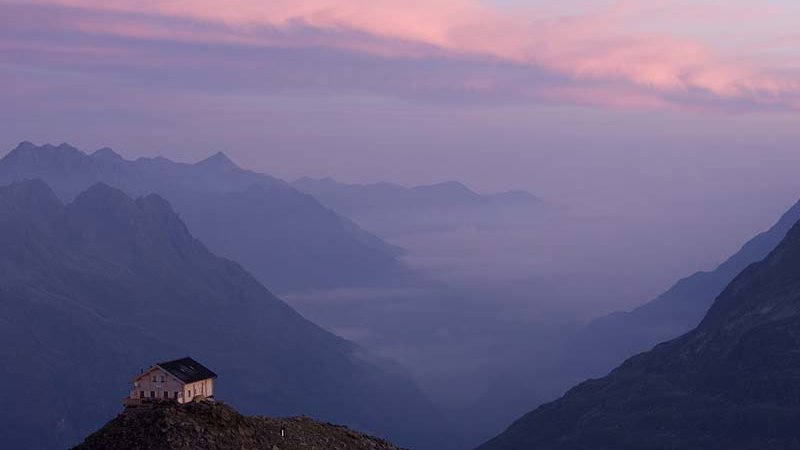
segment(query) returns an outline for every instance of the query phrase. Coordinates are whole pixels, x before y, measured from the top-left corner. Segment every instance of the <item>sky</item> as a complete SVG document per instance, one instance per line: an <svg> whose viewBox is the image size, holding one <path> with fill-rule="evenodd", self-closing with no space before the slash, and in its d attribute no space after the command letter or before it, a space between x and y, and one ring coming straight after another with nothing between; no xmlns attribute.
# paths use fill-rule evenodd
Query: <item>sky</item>
<svg viewBox="0 0 800 450"><path fill-rule="evenodd" d="M229 0L0 0L0 146L8 150L20 141L69 142L88 150L109 145L127 157L163 155L181 161L195 161L222 149L241 165L291 180L303 176L330 176L349 182L391 181L410 185L457 179L483 192L524 188L555 204L564 205L607 225L608 231L631 247L651 246L647 257L670 253L652 288L654 293L688 268L709 268L757 231L765 228L798 197L800 78L800 4L792 1L694 0L609 1L471 0Z"/></svg>

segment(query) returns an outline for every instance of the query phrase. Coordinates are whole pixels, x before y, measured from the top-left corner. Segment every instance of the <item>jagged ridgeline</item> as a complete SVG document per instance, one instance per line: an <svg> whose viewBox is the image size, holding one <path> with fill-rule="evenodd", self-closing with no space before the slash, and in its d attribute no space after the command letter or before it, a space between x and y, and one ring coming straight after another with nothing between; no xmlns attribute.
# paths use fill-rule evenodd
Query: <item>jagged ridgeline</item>
<svg viewBox="0 0 800 450"><path fill-rule="evenodd" d="M200 449L233 450L401 450L387 441L356 432L345 427L319 422L303 417L282 419L276 418L243 416L228 406L220 403L197 402L184 405L172 404L154 404L148 407L129 408L79 445L73 450L142 450L195 450Z"/></svg>
<svg viewBox="0 0 800 450"><path fill-rule="evenodd" d="M109 148L87 154L67 144L37 146L25 141L0 160L0 185L39 177L50 185L62 201L70 202L81 192L100 181L134 196L158 193L170 202L195 235L217 254L237 261L267 286L277 292L306 289L373 284L397 279L405 275L405 270L395 258L402 250L361 229L352 221L322 206L311 196L300 192L281 180L267 175L242 169L221 153L195 164L177 163L161 157L126 160Z"/></svg>
<svg viewBox="0 0 800 450"><path fill-rule="evenodd" d="M800 224L795 224L780 244L762 261L751 265L735 278L720 295L697 328L681 337L658 346L651 351L631 358L604 378L584 382L556 401L542 406L518 420L502 434L481 446L479 450L570 449L619 450L678 449L730 450L743 449L800 449L800 289Z"/></svg>
<svg viewBox="0 0 800 450"><path fill-rule="evenodd" d="M247 414L304 415L347 425L416 448L442 449L433 430L440 428L441 419L412 383L398 368L370 357L355 345L335 336L303 318L235 263L212 254L187 228L165 199L153 194L135 199L105 184L94 185L66 206L43 181L33 180L0 187L0 343L0 394L0 441L3 448L48 449L72 446L118 413L132 377L152 362L190 354L209 364L221 376L215 394Z"/></svg>

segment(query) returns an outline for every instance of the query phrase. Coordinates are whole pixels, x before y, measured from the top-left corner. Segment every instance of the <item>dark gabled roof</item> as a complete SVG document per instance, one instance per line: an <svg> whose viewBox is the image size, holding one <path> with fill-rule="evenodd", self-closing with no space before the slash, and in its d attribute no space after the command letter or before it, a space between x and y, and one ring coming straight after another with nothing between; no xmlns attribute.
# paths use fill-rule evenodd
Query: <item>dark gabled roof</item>
<svg viewBox="0 0 800 450"><path fill-rule="evenodd" d="M187 357L180 359L156 364L184 383L191 383L211 378L217 378L216 374L192 358Z"/></svg>

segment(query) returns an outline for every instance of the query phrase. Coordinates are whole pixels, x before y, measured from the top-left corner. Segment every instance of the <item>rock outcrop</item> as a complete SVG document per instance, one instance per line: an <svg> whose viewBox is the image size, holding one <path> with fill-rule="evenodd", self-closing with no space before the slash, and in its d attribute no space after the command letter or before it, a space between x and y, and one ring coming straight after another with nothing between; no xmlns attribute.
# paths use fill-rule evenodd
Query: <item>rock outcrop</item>
<svg viewBox="0 0 800 450"><path fill-rule="evenodd" d="M359 433L343 426L318 422L305 417L285 418L251 417L244 416L225 404L206 401L201 401L182 405L175 403L159 403L143 406L126 408L122 413L79 445L74 450L314 450L399 450L399 448L386 441Z"/></svg>

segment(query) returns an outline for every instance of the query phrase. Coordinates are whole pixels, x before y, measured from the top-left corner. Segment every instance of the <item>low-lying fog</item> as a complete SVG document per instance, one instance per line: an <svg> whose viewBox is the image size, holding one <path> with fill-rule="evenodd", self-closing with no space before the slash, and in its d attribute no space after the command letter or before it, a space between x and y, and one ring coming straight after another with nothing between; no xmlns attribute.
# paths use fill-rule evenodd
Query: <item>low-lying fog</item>
<svg viewBox="0 0 800 450"><path fill-rule="evenodd" d="M760 227L767 228L783 211L776 211L771 217L743 219L735 231L715 238L708 233L706 247L698 245L698 233L678 223L658 222L645 215L624 217L545 204L538 208L509 208L489 218L484 212L430 212L416 216L405 213L366 214L352 217L364 228L407 250L402 260L419 274L415 281L393 286L292 293L282 296L306 316L329 329L409 368L425 392L445 410L455 414L492 410L496 423L481 424L491 430L530 408L532 404L552 398L575 382L552 370L563 344L582 323L614 310L634 307L649 301L679 279L697 270L711 269L735 250ZM463 424L479 418L461 417Z"/></svg>

